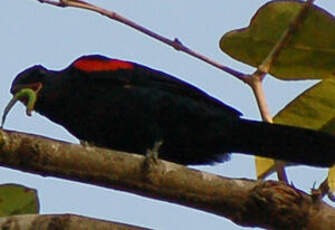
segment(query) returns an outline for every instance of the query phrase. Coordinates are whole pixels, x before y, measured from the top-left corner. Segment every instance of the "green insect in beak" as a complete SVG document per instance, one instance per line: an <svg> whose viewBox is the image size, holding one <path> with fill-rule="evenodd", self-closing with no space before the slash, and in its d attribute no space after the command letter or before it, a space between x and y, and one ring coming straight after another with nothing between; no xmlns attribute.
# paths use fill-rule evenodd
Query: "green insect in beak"
<svg viewBox="0 0 335 230"><path fill-rule="evenodd" d="M1 128L3 128L6 118L9 112L16 103L16 102L20 100L25 102L26 106L26 114L29 116L31 116L31 114L34 109L35 104L37 99L37 92L29 88L24 88L22 89L16 93L7 105L4 110L1 123Z"/></svg>

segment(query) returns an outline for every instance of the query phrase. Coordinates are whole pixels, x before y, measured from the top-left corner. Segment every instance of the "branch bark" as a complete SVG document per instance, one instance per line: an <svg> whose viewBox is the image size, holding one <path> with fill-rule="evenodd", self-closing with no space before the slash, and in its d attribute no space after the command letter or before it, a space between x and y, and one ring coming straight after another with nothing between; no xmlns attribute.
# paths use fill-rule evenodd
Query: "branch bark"
<svg viewBox="0 0 335 230"><path fill-rule="evenodd" d="M116 222L106 221L85 217L71 214L57 215L37 215L33 214L31 215L20 215L0 218L0 229L11 230L32 230L30 229L49 230L61 229L72 230L98 230L102 229L109 230L107 229L116 230L149 230L149 229Z"/></svg>
<svg viewBox="0 0 335 230"><path fill-rule="evenodd" d="M120 152L106 149L61 142L39 136L0 129L0 165L28 172L36 173L45 176L53 176L83 182L138 194L144 196L180 204L205 211L228 218L238 224L245 226L256 226L271 229L311 229L315 230L324 229L335 229L335 209L318 199L283 183L271 181L263 182L244 179L232 179L203 172L172 163L160 160L155 164L144 164L145 158L139 155Z"/></svg>

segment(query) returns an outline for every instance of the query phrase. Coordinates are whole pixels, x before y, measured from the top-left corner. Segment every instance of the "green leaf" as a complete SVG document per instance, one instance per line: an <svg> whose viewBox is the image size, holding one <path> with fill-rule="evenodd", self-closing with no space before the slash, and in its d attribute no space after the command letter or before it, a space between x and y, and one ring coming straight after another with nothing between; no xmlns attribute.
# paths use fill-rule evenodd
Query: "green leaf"
<svg viewBox="0 0 335 230"><path fill-rule="evenodd" d="M23 214L38 213L39 211L39 203L36 190L25 187L20 185L10 184L0 185L0 217L7 216Z"/></svg>
<svg viewBox="0 0 335 230"><path fill-rule="evenodd" d="M274 117L274 122L277 123L308 128L316 130L321 130L327 132L331 134L335 134L335 79L327 79L320 82L314 86L304 92L291 102Z"/></svg>
<svg viewBox="0 0 335 230"><path fill-rule="evenodd" d="M272 65L269 72L274 76L281 79L289 80L312 79L330 78L335 76L335 18L324 10L316 6L312 6L308 11L305 19L298 29L292 36L290 41L285 48L282 49L276 60ZM220 47L225 53L238 60L255 67L258 67L268 55L303 6L303 2L299 1L273 1L262 6L253 17L250 24L247 28L232 31L225 34L220 41Z"/></svg>

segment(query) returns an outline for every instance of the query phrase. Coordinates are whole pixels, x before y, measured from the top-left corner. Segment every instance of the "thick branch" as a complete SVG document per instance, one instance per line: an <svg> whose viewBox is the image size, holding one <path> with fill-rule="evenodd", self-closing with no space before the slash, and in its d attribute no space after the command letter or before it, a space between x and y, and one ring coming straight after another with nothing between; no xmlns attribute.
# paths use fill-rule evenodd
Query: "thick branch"
<svg viewBox="0 0 335 230"><path fill-rule="evenodd" d="M44 176L54 176L134 193L149 197L176 203L203 210L228 218L241 225L248 226L258 226L273 229L335 229L335 210L323 202L280 182L260 182L243 179L231 179L191 169L177 164L161 161L156 164L143 164L144 160L143 156L104 149L61 142L37 136L10 131L0 130L0 165L28 172L37 173Z"/></svg>
<svg viewBox="0 0 335 230"><path fill-rule="evenodd" d="M30 229L49 230L61 229L72 230L98 230L102 229L121 230L149 230L149 229L116 222L106 221L75 215L70 214L60 215L33 215L20 215L0 218L0 229L13 230L32 230Z"/></svg>

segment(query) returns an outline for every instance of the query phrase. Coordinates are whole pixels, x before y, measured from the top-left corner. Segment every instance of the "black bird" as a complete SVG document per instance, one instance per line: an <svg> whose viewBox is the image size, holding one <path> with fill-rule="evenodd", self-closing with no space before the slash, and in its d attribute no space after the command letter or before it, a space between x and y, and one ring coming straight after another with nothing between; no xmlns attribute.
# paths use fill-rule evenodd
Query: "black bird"
<svg viewBox="0 0 335 230"><path fill-rule="evenodd" d="M227 153L236 152L274 158L292 162L316 166L329 167L335 163L335 137L326 133L300 128L248 120L240 118L241 113L186 82L167 74L138 64L97 55L80 57L64 70L58 71L51 71L39 65L26 69L15 78L12 84L11 93L15 95L23 89L30 89L37 97L36 103L32 103L31 108L52 121L61 125L79 139L93 143L98 146L129 152L144 154L158 141L164 141L158 152L160 158L186 165L195 164L210 164L223 161L227 159ZM28 96L23 96L18 99L27 105L29 100Z"/></svg>

